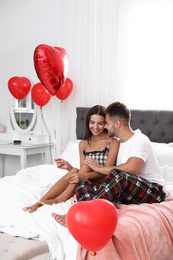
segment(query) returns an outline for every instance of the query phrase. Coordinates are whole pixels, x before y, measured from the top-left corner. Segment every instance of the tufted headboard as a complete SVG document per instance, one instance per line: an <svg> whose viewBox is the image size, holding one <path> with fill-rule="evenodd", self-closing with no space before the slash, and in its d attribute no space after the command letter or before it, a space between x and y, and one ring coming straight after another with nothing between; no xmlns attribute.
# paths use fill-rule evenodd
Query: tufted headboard
<svg viewBox="0 0 173 260"><path fill-rule="evenodd" d="M163 110L131 110L131 126L133 130L138 129L140 129L143 133L147 135L152 142L164 143L168 143L173 142L173 111ZM77 115L76 122L76 131L77 139L81 139L84 137L85 131L85 119L90 107L77 107L76 110Z"/></svg>

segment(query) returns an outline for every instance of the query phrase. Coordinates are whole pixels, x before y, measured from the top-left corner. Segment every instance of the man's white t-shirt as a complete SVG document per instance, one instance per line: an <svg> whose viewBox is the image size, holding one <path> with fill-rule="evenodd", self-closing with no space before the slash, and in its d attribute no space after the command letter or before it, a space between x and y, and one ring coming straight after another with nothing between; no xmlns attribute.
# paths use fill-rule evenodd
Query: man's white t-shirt
<svg viewBox="0 0 173 260"><path fill-rule="evenodd" d="M119 153L118 151L117 165L119 165L125 163L131 157L137 157L142 159L145 163L144 165L138 174L140 176L148 180L149 181L158 183L162 185L162 186L166 185L163 177L161 174L159 166L155 155L150 141L148 137L145 135L138 129L139 130L136 130L133 136L127 141L120 144Z"/></svg>

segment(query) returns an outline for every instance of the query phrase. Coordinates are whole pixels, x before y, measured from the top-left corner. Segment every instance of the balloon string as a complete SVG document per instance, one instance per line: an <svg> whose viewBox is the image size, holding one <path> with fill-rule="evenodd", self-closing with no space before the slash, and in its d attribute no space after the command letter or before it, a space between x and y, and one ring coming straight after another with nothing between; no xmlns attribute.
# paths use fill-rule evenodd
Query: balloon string
<svg viewBox="0 0 173 260"><path fill-rule="evenodd" d="M54 141L55 155L55 159L57 156L57 144L56 131L55 122L54 124ZM52 100L53 115L55 113L55 109L54 102L55 97L53 95Z"/></svg>
<svg viewBox="0 0 173 260"><path fill-rule="evenodd" d="M43 114L42 107L40 107L40 110L41 120L42 118L41 122L42 136L42 163L43 165L44 157L44 152L43 139Z"/></svg>
<svg viewBox="0 0 173 260"><path fill-rule="evenodd" d="M63 99L61 102L61 128L62 132L61 130L62 135L61 148L61 152L62 152L64 148L63 135L64 131L63 133L64 128L63 121L64 117L63 116L64 112L63 114Z"/></svg>
<svg viewBox="0 0 173 260"><path fill-rule="evenodd" d="M19 116L19 126L21 129L22 125L22 113L20 111ZM19 107L21 107L21 100L17 101L19 102Z"/></svg>

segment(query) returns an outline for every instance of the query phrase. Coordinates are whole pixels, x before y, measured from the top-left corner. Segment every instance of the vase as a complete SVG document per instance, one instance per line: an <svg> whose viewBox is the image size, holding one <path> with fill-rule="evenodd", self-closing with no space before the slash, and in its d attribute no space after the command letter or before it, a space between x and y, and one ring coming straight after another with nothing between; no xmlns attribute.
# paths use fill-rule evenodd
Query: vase
<svg viewBox="0 0 173 260"><path fill-rule="evenodd" d="M2 133L6 132L6 128L1 122L1 118L0 121L0 133Z"/></svg>

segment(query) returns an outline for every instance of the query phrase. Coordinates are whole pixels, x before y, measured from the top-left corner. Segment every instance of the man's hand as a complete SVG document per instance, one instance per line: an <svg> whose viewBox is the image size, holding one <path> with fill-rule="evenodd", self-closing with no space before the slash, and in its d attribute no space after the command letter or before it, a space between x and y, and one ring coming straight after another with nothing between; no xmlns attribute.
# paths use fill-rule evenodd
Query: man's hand
<svg viewBox="0 0 173 260"><path fill-rule="evenodd" d="M80 177L78 173L71 173L73 174L68 174L66 178L69 182L69 183L73 184L77 184L83 179L80 179Z"/></svg>
<svg viewBox="0 0 173 260"><path fill-rule="evenodd" d="M91 158L88 158L84 160L84 164L88 165L93 171L98 172L100 171L98 170L102 167L100 165L95 159Z"/></svg>

